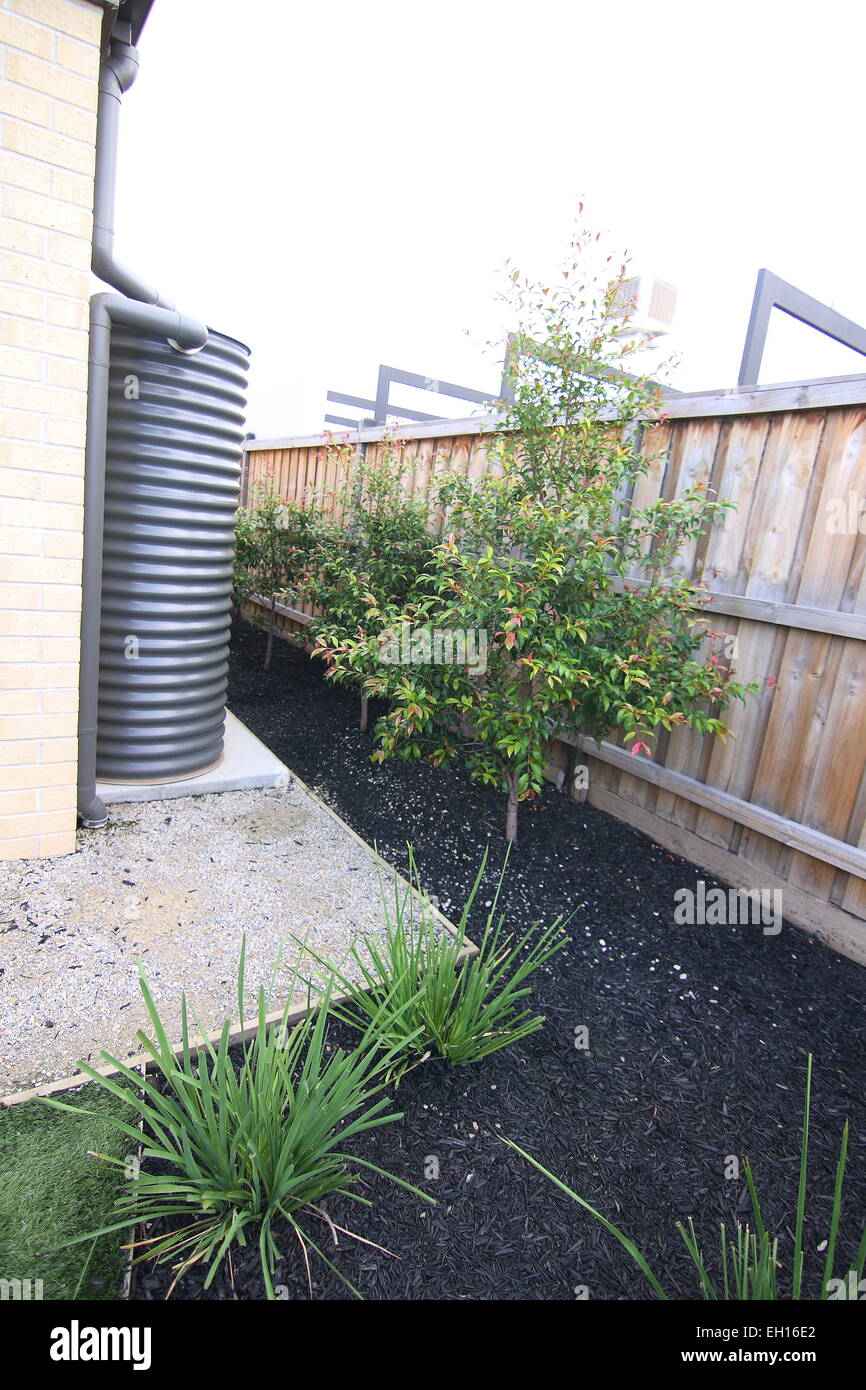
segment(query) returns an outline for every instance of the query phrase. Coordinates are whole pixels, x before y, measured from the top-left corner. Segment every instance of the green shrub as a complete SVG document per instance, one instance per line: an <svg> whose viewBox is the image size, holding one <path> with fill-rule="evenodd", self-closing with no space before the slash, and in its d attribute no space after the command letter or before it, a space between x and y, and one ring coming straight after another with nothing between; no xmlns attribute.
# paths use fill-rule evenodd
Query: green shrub
<svg viewBox="0 0 866 1390"><path fill-rule="evenodd" d="M331 991L326 987L317 1010L290 1028L288 1002L279 1025L266 1026L266 991L259 989L257 1027L237 1069L230 1054L230 1024L226 1021L216 1046L209 1042L193 1057L185 996L182 1002L182 1055L176 1059L143 974L140 983L156 1039L138 1035L154 1064L158 1079L156 1085L108 1054L101 1054L135 1090L82 1064L84 1073L127 1104L129 1119L114 1122L134 1143L140 1141L139 1120L145 1125L143 1158L169 1165L168 1171L150 1172L143 1166L117 1202L117 1218L97 1234L159 1220L185 1219L147 1242L138 1258L172 1263L176 1282L194 1263L207 1263L206 1287L210 1285L233 1244L257 1238L267 1298L274 1298L273 1273L282 1253L275 1240L274 1225L282 1217L298 1241L309 1277L309 1247L361 1298L359 1291L334 1266L310 1234L309 1216L333 1225L318 1204L332 1191L371 1205L353 1191L349 1163L384 1174L377 1166L345 1152L343 1146L356 1135L400 1117L379 1094L394 1056L377 1045L381 1020L374 1014L355 1051L325 1051ZM238 1017L243 1020L244 954L242 950L238 979ZM433 1199L390 1174L385 1175L425 1200ZM70 1108L60 1101L44 1101L57 1109ZM93 1239L94 1231L66 1244Z"/></svg>
<svg viewBox="0 0 866 1390"><path fill-rule="evenodd" d="M620 734L633 753L650 752L654 735L684 726L724 737L723 709L755 686L737 685L720 657L699 654L707 632L693 611L700 590L678 572L679 558L709 528L724 520L728 505L700 484L641 508L630 500L653 455L641 445L643 426L658 421L661 404L654 382L630 374L619 303L622 275L607 285L587 262L595 240L586 234L577 241L558 285L533 285L514 274L515 311L521 324L512 356L513 400L503 413L503 431L486 442L489 469L477 479L445 474L438 483L437 510L443 517L443 533L403 612L377 614L378 625L423 634L469 634L486 645L486 662L413 658L403 663L376 661L378 633L368 624L345 639L336 658L343 670L368 671L364 689L391 704L376 726L377 757L427 758L437 766L462 763L470 776L506 793L505 839L517 837L518 803L541 792L549 743L558 736Z"/></svg>
<svg viewBox="0 0 866 1390"><path fill-rule="evenodd" d="M345 476L334 500L334 515L322 527L306 595L321 609L310 630L315 642L313 655L323 660L328 679L361 687L361 730L366 729L368 693L363 682L380 668L377 640L390 621L410 600L430 563L434 544L426 502L407 497L404 485L406 469L387 438L375 453L370 453L356 469L347 467L352 451L345 446L332 446L342 457Z"/></svg>
<svg viewBox="0 0 866 1390"><path fill-rule="evenodd" d="M322 525L322 514L313 502L283 501L265 485L260 485L254 507L239 509L236 518L232 597L236 608L255 595L268 603L267 642L263 666L267 671L271 664L276 622L276 605L279 600L298 601L304 595L316 554Z"/></svg>

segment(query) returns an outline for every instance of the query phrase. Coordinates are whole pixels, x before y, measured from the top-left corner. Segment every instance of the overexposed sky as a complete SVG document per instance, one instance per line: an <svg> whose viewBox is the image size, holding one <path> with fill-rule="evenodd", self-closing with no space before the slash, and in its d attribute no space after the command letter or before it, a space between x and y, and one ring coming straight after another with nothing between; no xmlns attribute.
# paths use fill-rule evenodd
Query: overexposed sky
<svg viewBox="0 0 866 1390"><path fill-rule="evenodd" d="M866 323L862 63L866 25L862 5L835 0L816 5L793 0L657 0L653 3L528 0L370 0L309 5L283 0L156 0L140 43L141 75L124 102L117 218L117 253L188 311L253 348L249 426L260 438L320 431L328 388L373 396L379 362L495 392L501 368L488 344L508 330L497 297L506 258L538 278L551 274L568 239L580 197L590 224L630 252L634 269L677 286L677 315L664 349L679 355L673 383L684 391L735 384L757 270L763 265L857 321ZM760 379L783 380L866 370L866 361L776 312Z"/></svg>

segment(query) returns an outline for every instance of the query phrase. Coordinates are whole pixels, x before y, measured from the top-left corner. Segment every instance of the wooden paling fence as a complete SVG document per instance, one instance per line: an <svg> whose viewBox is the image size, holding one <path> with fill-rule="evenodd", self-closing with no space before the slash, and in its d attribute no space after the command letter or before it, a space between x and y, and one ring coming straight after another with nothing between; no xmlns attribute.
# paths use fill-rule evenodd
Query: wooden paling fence
<svg viewBox="0 0 866 1390"><path fill-rule="evenodd" d="M835 948L866 963L866 518L859 524L866 497L866 375L668 398L666 422L647 430L643 446L654 461L634 489L635 506L675 496L701 481L737 504L724 525L699 538L680 558L683 572L703 579L712 595L706 617L730 638L737 680L775 679L745 704L730 706L724 718L736 736L725 743L687 729L659 735L652 760L633 757L617 743L577 740L574 748L558 741L550 750L548 775L564 787L578 759L589 771L588 800L735 887L781 889L785 918L821 936ZM473 419L416 425L395 431L360 430L348 466L386 446L399 454L407 468L406 486L413 495L427 494L434 474L454 470L476 477L487 468L487 446L496 421ZM286 500L314 492L334 493L338 463L324 438L251 441L246 454L244 494L250 500L257 485L266 482ZM304 628L310 611L283 608L278 622L286 635Z"/></svg>

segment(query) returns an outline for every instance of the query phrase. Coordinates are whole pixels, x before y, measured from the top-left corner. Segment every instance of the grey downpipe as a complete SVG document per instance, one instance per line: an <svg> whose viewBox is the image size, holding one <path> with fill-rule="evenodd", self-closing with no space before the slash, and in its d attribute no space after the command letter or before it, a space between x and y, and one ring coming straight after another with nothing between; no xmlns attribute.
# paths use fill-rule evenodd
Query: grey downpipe
<svg viewBox="0 0 866 1390"><path fill-rule="evenodd" d="M161 297L157 289L118 262L114 253L114 225L121 103L123 95L133 84L139 72L138 52L128 41L130 25L118 23L112 33L109 50L102 58L99 79L91 268L94 274L124 295L137 300L170 309L175 308L171 302Z"/></svg>
<svg viewBox="0 0 866 1390"><path fill-rule="evenodd" d="M96 754L103 550L103 525L108 405L110 327L115 321L167 339L180 351L189 352L202 348L209 338L207 325L182 315L150 285L116 261L114 254L114 211L120 106L123 93L131 86L138 71L138 53L129 42L130 25L118 24L113 32L108 53L103 58L100 71L94 191L93 273L122 294L98 293L91 298L84 496L84 519L78 734L78 814L81 825L90 828L105 826L109 815L96 791Z"/></svg>

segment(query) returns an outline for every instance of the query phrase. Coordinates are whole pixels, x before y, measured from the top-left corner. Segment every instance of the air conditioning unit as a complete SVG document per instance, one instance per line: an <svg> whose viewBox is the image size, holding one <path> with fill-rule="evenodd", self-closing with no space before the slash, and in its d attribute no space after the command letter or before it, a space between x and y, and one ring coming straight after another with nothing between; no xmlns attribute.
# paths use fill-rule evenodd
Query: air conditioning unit
<svg viewBox="0 0 866 1390"><path fill-rule="evenodd" d="M648 276L638 276L624 280L617 297L616 306L620 314L627 319L623 326L622 333L627 336L656 337L669 332L673 321L676 305L677 293L675 288L663 281Z"/></svg>

